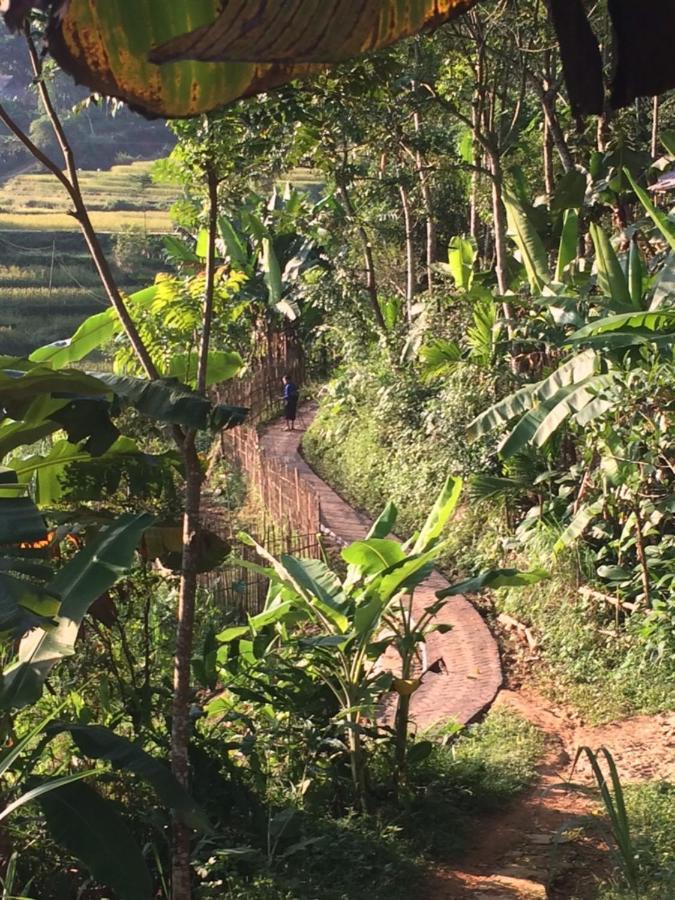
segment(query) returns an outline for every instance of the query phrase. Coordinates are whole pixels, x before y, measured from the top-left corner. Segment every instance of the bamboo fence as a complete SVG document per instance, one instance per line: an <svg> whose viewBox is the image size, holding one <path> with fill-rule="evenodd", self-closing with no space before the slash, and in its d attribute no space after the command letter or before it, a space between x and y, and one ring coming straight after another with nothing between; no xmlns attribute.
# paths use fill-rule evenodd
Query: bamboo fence
<svg viewBox="0 0 675 900"><path fill-rule="evenodd" d="M283 407L282 392L282 376L287 375L297 384L303 384L305 375L304 357L301 349L293 336L284 332L269 334L264 341L265 353L247 369L242 378L232 380L217 386L214 391L218 403L244 407L250 409L247 419L248 425L258 425L276 418L281 412Z"/></svg>
<svg viewBox="0 0 675 900"><path fill-rule="evenodd" d="M282 411L282 376L287 375L299 385L304 379L304 362L298 345L287 333L271 334L266 338L267 352L260 362L249 369L245 378L224 383L214 390L218 403L247 407L250 411L245 426L221 432L220 453L245 474L249 491L259 500L263 513L264 523L255 540L276 556L285 553L300 557L317 558L321 556L320 529L320 503L318 495L301 480L297 471L279 460L265 456L258 432L258 426L277 417ZM253 614L263 607L268 587L268 579L235 563L206 574L201 579L202 586L214 595L220 604L240 615ZM255 549L238 541L235 536L222 534L224 526L208 522L220 535L233 543L233 557L261 564Z"/></svg>

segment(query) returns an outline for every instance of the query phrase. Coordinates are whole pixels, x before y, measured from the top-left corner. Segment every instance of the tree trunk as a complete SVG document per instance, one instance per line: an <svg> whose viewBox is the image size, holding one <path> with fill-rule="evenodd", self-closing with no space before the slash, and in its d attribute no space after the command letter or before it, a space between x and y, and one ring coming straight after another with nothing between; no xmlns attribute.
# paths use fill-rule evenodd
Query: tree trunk
<svg viewBox="0 0 675 900"><path fill-rule="evenodd" d="M171 770L181 785L188 789L189 779L190 704L191 700L190 669L194 637L195 606L197 587L198 539L199 539L202 473L195 445L196 432L190 431L185 436L182 453L185 470L185 506L183 518L183 538L182 561L177 618L177 632L174 665L171 744ZM191 831L183 822L174 816L173 824L172 883L172 900L190 900L192 895L191 884Z"/></svg>
<svg viewBox="0 0 675 900"><path fill-rule="evenodd" d="M654 160L657 158L658 150L659 128L660 112L660 98L657 94L653 99L652 110L652 122L651 145L651 155Z"/></svg>
<svg viewBox="0 0 675 900"><path fill-rule="evenodd" d="M542 107L544 112L546 125L550 133L550 137L561 161L562 166L565 173L572 171L574 168L574 161L566 140L557 114L555 102L555 95L550 91L544 90L541 96Z"/></svg>
<svg viewBox="0 0 675 900"><path fill-rule="evenodd" d="M362 245L363 249L367 281L366 287L375 319L378 327L382 333L386 334L386 326L379 303L377 285L376 272L372 247L367 232L361 223L357 221L356 213L345 184L338 184L338 190L349 217L356 226Z"/></svg>
<svg viewBox="0 0 675 900"><path fill-rule="evenodd" d="M507 224L505 208L502 200L503 195L504 179L499 150L492 149L489 154L490 169L492 174L492 191L493 225L495 249L495 268L497 279L498 291L503 299L508 290L507 275ZM502 311L507 323L507 333L510 339L513 332L513 308L507 300L502 299Z"/></svg>
<svg viewBox="0 0 675 900"><path fill-rule="evenodd" d="M501 161L497 150L490 154L489 162L492 175L492 202L495 251L495 268L499 293L503 296L507 291L507 226L505 209L503 203L503 188L504 182Z"/></svg>
<svg viewBox="0 0 675 900"><path fill-rule="evenodd" d="M399 188L403 213L405 232L406 264L406 287L405 291L406 305L406 313L408 324L412 323L412 308L415 292L415 264L413 232L409 198L405 186L401 184Z"/></svg>
<svg viewBox="0 0 675 900"><path fill-rule="evenodd" d="M544 119L543 134L543 164L545 188L548 201L550 202L553 196L554 188L554 177L552 153L553 151L553 141L548 121L545 117Z"/></svg>
<svg viewBox="0 0 675 900"><path fill-rule="evenodd" d="M195 444L196 432L191 430L186 434L181 448L185 469L185 499L181 575L177 621L177 632L174 665L171 747L171 766L174 777L189 790L189 745L190 741L191 667L194 640L199 542L201 528L202 470ZM208 358L214 305L218 206L218 181L215 171L209 167L207 173L209 208L208 239L202 328L198 356L197 388L203 395L206 391ZM172 900L190 900L192 894L190 857L191 831L177 816L173 818Z"/></svg>
<svg viewBox="0 0 675 900"><path fill-rule="evenodd" d="M437 236L432 197L429 185L428 173L426 171L425 162L419 146L415 154L421 194L426 220L426 265L427 287L429 293L433 294L433 267L437 259ZM416 110L413 116L415 132L419 139L421 135L421 124L419 114Z"/></svg>

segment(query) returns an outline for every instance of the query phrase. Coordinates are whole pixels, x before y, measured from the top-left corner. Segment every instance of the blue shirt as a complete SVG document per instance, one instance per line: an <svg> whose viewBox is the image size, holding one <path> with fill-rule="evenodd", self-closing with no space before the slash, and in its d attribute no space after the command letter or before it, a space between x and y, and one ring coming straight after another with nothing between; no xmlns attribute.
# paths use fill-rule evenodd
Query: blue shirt
<svg viewBox="0 0 675 900"><path fill-rule="evenodd" d="M287 382L284 386L283 398L287 401L293 398L297 395L297 387L291 382Z"/></svg>

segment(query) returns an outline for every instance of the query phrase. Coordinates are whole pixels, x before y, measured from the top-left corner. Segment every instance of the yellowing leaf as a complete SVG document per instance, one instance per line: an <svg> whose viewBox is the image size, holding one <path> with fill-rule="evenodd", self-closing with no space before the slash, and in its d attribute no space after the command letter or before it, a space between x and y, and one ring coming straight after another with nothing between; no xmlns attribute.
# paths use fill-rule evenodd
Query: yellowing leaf
<svg viewBox="0 0 675 900"><path fill-rule="evenodd" d="M410 696L416 692L421 685L421 679L394 679L392 683L393 688L400 696Z"/></svg>
<svg viewBox="0 0 675 900"><path fill-rule="evenodd" d="M92 90L120 98L146 114L171 117L193 116L317 71L331 63L380 48L427 28L437 26L470 9L479 0L287 0L283 3L262 3L258 0L239 0L234 4L218 0L136 0L71 0L66 4L57 4L50 20L50 50L62 67ZM13 0L7 5L15 20L27 5L25 0Z"/></svg>

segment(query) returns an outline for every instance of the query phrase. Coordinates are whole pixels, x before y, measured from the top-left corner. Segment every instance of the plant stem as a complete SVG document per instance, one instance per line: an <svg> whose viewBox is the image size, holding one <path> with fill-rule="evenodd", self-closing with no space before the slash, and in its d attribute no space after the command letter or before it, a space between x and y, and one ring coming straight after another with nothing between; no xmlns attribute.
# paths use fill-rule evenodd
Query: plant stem
<svg viewBox="0 0 675 900"><path fill-rule="evenodd" d="M203 474L195 443L196 432L191 430L186 433L181 449L185 468L185 495L181 576L177 620L177 632L174 665L171 748L171 765L174 776L185 788L189 788L189 757L191 684L190 671L194 640L199 546ZM214 305L218 206L218 181L215 171L209 165L206 170L208 189L208 240L202 325L198 355L197 385L201 394L206 392L208 357ZM191 900L190 829L175 816L173 822L172 900Z"/></svg>
<svg viewBox="0 0 675 900"><path fill-rule="evenodd" d="M77 221L82 231L88 248L109 301L115 310L128 339L147 376L151 379L159 378L159 374L140 336L121 295L92 223L82 193L73 151L50 95L45 82L42 63L28 26L25 31L29 55L41 102L55 135L64 159L66 170L66 175L44 154L33 143L0 106L0 119L43 166L47 168L62 184L75 207L70 213Z"/></svg>

